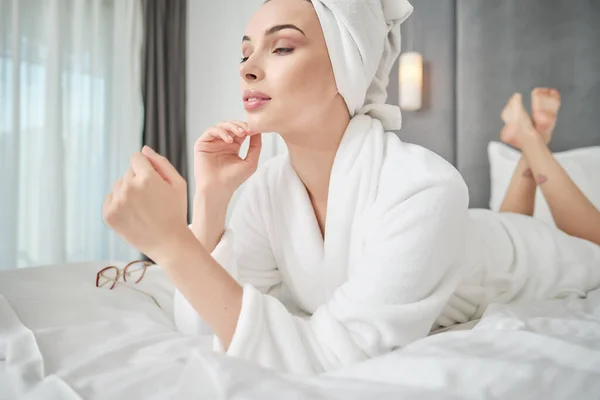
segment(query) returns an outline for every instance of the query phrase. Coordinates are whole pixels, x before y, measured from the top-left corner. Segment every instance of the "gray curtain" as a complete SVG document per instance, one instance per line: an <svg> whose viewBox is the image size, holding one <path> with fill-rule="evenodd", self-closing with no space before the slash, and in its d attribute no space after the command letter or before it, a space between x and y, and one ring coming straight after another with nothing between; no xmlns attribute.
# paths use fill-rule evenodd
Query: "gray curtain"
<svg viewBox="0 0 600 400"><path fill-rule="evenodd" d="M148 145L168 159L187 181L186 124L186 18L187 0L143 0L144 26L143 77L142 85L145 113L143 131L143 144Z"/></svg>

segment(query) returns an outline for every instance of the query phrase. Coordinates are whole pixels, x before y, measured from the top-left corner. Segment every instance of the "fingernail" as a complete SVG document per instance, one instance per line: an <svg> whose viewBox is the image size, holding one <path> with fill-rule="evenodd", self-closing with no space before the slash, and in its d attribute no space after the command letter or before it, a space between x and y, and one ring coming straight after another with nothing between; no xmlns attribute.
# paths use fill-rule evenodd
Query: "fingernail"
<svg viewBox="0 0 600 400"><path fill-rule="evenodd" d="M145 149L146 151L152 155L156 155L157 153L150 147L146 145L146 146L143 147L143 151Z"/></svg>
<svg viewBox="0 0 600 400"><path fill-rule="evenodd" d="M238 132L244 132L244 129L240 127L238 127L237 131L238 129Z"/></svg>

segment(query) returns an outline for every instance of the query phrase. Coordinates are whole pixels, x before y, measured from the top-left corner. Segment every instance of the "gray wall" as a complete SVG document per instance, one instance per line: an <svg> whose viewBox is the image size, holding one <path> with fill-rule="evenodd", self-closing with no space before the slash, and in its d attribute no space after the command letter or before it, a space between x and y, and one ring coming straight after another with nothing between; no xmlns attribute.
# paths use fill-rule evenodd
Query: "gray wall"
<svg viewBox="0 0 600 400"><path fill-rule="evenodd" d="M403 111L403 128L398 134L403 141L423 145L455 164L455 128L456 124L455 99L455 15L455 0L410 0L415 9L412 15L402 26L402 51L414 50L422 53L424 60L424 109L417 111ZM399 104L398 76L398 66L396 65L391 75L388 101L392 104Z"/></svg>
<svg viewBox="0 0 600 400"><path fill-rule="evenodd" d="M550 86L558 88L562 92L563 102L551 149L557 151L600 144L600 1L592 0L411 0L416 11L403 28L404 50L414 41L414 49L422 53L426 62L425 109L417 112L403 112L404 124L399 136L404 140L422 145L435 151L457 166L469 186L472 207L487 207L489 199L489 167L486 148L490 140L497 140L502 126L500 113L509 96L516 91L523 92L526 104L530 102L529 93L534 86ZM396 68L393 72L389 102L398 103L397 74Z"/></svg>

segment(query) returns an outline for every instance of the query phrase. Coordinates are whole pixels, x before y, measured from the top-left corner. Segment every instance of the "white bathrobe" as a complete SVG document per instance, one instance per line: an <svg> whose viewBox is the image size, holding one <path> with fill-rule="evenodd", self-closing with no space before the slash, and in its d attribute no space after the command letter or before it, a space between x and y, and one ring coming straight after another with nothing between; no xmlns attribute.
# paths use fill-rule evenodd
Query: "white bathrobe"
<svg viewBox="0 0 600 400"><path fill-rule="evenodd" d="M323 239L304 185L296 174L287 155L273 159L251 178L235 210L231 225L212 255L244 285L242 308L237 327L227 353L281 370L303 373L314 373L332 369L384 353L426 336L464 274L463 254L468 202L467 189L458 172L442 158L420 147L402 143L394 133L367 134L371 125L381 123L367 116L353 118L343 139L334 163L330 183L325 232ZM175 307L176 322L181 332L194 333L203 322L187 302L178 292ZM295 305L311 317L303 318L293 316L276 297L264 293L284 283Z"/></svg>
<svg viewBox="0 0 600 400"><path fill-rule="evenodd" d="M468 213L468 189L456 169L442 158L421 147L401 142L391 129L400 129L401 117L399 108L385 104L387 80L392 66L400 51L400 24L413 11L407 0L313 0L326 39L338 89L345 101L352 118L336 154L330 179L324 240L305 188L286 155L273 159L250 179L225 233L212 256L243 285L242 308L228 353L285 372L312 374L335 369L400 348L426 335L438 326L447 326L479 317L489 303L586 292L600 284L600 247L565 235L553 227L526 217L481 211ZM178 329L187 334L207 333L206 325L182 295L175 292L175 318ZM216 339L215 350L225 351Z"/></svg>
<svg viewBox="0 0 600 400"><path fill-rule="evenodd" d="M305 188L292 167L288 155L277 157L264 166L251 178L235 210L231 224L212 256L244 285L242 307L237 326L227 353L282 371L311 374L330 370L385 353L424 337L434 328L478 318L489 303L558 296L573 293L581 295L600 284L600 246L568 236L552 226L521 215L499 214L483 210L467 211L468 195L465 183L454 167L435 154L421 147L401 142L395 134L373 131L370 126L381 122L366 116L353 118L341 143L332 171L327 209L325 235L323 239ZM175 302L175 318L179 330L188 334L205 332L204 323L182 295L177 291ZM287 309L279 297L282 287L289 296ZM224 351L216 339L215 350Z"/></svg>

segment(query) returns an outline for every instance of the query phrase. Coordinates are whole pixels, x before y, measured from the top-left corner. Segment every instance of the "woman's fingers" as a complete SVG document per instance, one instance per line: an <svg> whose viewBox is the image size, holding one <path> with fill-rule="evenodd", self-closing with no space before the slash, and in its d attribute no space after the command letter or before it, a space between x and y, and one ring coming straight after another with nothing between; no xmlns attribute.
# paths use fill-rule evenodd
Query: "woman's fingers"
<svg viewBox="0 0 600 400"><path fill-rule="evenodd" d="M147 146L143 146L142 153L147 159L152 166L165 181L171 184L177 183L181 177L179 173L173 165L169 162L167 158L157 153L151 148Z"/></svg>
<svg viewBox="0 0 600 400"><path fill-rule="evenodd" d="M243 138L248 135L248 130L247 124L239 121L228 121L217 124L217 127L224 129L228 131L234 136L241 137Z"/></svg>
<svg viewBox="0 0 600 400"><path fill-rule="evenodd" d="M223 121L214 126L209 128L200 136L199 141L210 142L216 139L219 139L226 143L230 144L234 142L241 144L247 136L251 136L255 134L254 132L250 131L247 123L240 121Z"/></svg>
<svg viewBox="0 0 600 400"><path fill-rule="evenodd" d="M145 178L150 176L153 170L154 170L152 165L146 157L140 152L135 152L131 157L131 168L136 176L140 176Z"/></svg>
<svg viewBox="0 0 600 400"><path fill-rule="evenodd" d="M117 193L120 189L122 185L123 181L123 179L119 178L121 179L117 179L113 185L112 189L112 193Z"/></svg>
<svg viewBox="0 0 600 400"><path fill-rule="evenodd" d="M210 127L204 134L211 138L211 140L218 139L220 139L226 143L230 144L234 142L233 138L225 129L217 127Z"/></svg>
<svg viewBox="0 0 600 400"><path fill-rule="evenodd" d="M258 165L259 158L262 146L262 139L260 134L256 134L258 135L251 136L250 139L248 151L245 160L248 162L252 169L256 169Z"/></svg>
<svg viewBox="0 0 600 400"><path fill-rule="evenodd" d="M135 174L131 168L124 174L123 181L126 182L130 182L135 178Z"/></svg>
<svg viewBox="0 0 600 400"><path fill-rule="evenodd" d="M108 223L107 219L108 219L110 215L110 211L112 207L113 199L113 194L111 191L105 198L102 207L102 216L105 223Z"/></svg>

